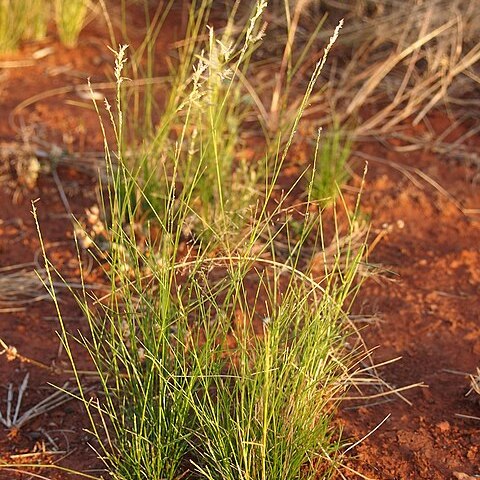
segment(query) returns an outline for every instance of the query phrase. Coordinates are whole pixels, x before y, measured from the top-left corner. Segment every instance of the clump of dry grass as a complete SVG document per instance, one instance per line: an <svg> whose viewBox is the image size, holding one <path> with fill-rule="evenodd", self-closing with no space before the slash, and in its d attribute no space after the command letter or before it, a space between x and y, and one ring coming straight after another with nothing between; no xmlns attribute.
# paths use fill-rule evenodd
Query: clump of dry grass
<svg viewBox="0 0 480 480"><path fill-rule="evenodd" d="M283 90L285 109L281 117L288 120L288 111L294 111L299 102L298 93L306 82L305 66L318 60L322 53L320 46L326 33L320 32L312 37L320 23L345 18L345 26L338 45L339 50L334 60L322 72L323 89L313 96L305 113L319 125L329 126L334 117L342 124L357 125L353 130L358 140L364 137L398 135L402 124L407 118L415 125L425 122L429 144L433 147L433 139L429 134L428 114L435 108L448 108L450 113L459 111L459 116L468 115L464 108L477 102L472 98L480 80L476 66L480 60L479 25L476 19L480 18L480 3L474 0L435 0L424 2L388 0L367 2L334 1L316 2L274 2L275 8L268 28L275 30L275 45L268 46L266 57L273 51L277 56L263 61L258 67L258 76L264 90L258 93L266 116L279 116L277 107L283 103L277 100L278 82L283 81L288 88ZM286 44L288 51L297 52L297 56L289 57L288 67L275 76L265 74L282 53L277 46ZM303 56L308 59L300 69L295 62ZM420 139L409 138L415 148ZM427 142L423 141L417 148L425 148Z"/></svg>
<svg viewBox="0 0 480 480"><path fill-rule="evenodd" d="M13 433L35 418L59 407L73 398L73 391L65 391L69 383L65 383L62 388L45 397L34 405L23 412L21 411L23 399L28 387L29 373L27 373L18 388L16 398L13 384L9 383L7 387L6 409L4 415L0 409L0 422ZM0 351L0 355L4 352Z"/></svg>
<svg viewBox="0 0 480 480"><path fill-rule="evenodd" d="M39 301L49 299L49 295L45 290L41 281L33 269L33 264L21 264L0 268L0 313L22 310L29 304Z"/></svg>

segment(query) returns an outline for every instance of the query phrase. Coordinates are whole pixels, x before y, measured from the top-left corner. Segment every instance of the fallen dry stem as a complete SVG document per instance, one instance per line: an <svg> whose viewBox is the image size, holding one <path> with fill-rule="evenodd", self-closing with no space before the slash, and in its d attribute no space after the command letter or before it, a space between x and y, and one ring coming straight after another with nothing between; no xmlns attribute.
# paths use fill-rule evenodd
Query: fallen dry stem
<svg viewBox="0 0 480 480"><path fill-rule="evenodd" d="M15 308L43 300L49 299L49 295L45 291L42 283L36 273L32 270L26 270L26 267L32 267L32 264L21 264L0 268L0 311L5 312L11 308Z"/></svg>
<svg viewBox="0 0 480 480"><path fill-rule="evenodd" d="M20 412L24 395L28 387L29 373L27 373L24 378L18 389L17 398L14 405L14 390L12 382L7 386L7 403L5 417L0 410L0 422L9 429L19 429L24 425L38 416L48 412L69 401L73 398L69 392L64 391L69 385L67 381L62 387L62 391L58 390L37 403L22 414ZM74 389L71 393L75 393Z"/></svg>
<svg viewBox="0 0 480 480"><path fill-rule="evenodd" d="M99 477L93 476L79 471L75 471L68 468L53 464L42 464L34 463L28 464L20 463L13 463L0 461L0 469L7 469L12 472L30 476L30 478L35 478L43 480L51 480L51 477L47 477L33 472L30 470L24 470L27 469L49 469L54 471L58 471L68 475L73 475L90 480L99 480Z"/></svg>
<svg viewBox="0 0 480 480"><path fill-rule="evenodd" d="M463 207L459 201L439 183L434 179L421 170L417 168L399 164L395 162L359 151L355 151L354 155L362 158L389 166L401 172L415 184L419 188L424 189L418 182L418 180L415 176L419 178L432 187L443 196L447 199L461 212L466 215L468 212Z"/></svg>
<svg viewBox="0 0 480 480"><path fill-rule="evenodd" d="M473 374L469 376L471 384L471 387L467 394L468 395L475 393L480 396L480 368L477 368L477 370L476 374Z"/></svg>
<svg viewBox="0 0 480 480"><path fill-rule="evenodd" d="M0 356L5 354L6 360L10 362L16 360L20 361L22 363L29 364L36 367L46 370L54 374L62 374L71 375L74 373L73 370L59 368L58 366L50 366L38 361L25 356L18 352L18 350L15 346L9 345L0 337L0 348L3 348L0 351ZM77 370L81 375L90 376L98 376L97 371L81 370L83 371Z"/></svg>

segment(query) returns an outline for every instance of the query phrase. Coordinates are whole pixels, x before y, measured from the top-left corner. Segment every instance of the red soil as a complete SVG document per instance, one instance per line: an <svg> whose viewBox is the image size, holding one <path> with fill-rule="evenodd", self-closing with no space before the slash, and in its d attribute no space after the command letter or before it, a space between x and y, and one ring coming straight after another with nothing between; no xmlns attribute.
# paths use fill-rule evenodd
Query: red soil
<svg viewBox="0 0 480 480"><path fill-rule="evenodd" d="M380 479L444 479L459 478L458 473L479 474L480 450L479 421L461 419L457 414L479 416L480 406L473 396L465 397L469 385L466 377L451 372L474 372L479 365L480 347L479 297L480 279L480 253L478 240L480 236L480 192L473 180L479 169L453 163L428 153L399 155L370 144L367 150L383 159L420 170L454 196L456 202L415 175L418 185L390 166L370 162L366 191L362 199L363 209L371 213L373 233L388 231L368 259L391 272L384 279L374 278L366 282L356 306L358 312L379 315L377 320L361 332L369 348L379 346L374 355L375 363L402 356L399 361L379 369L382 378L397 388L423 382L425 387L402 392L412 405L397 399L393 402L351 409L352 405L362 405L359 401L343 404L341 416L347 434L361 439L387 416L391 415L381 428L353 451L358 457L349 464L365 475ZM469 209L478 209L470 214L463 213Z"/></svg>

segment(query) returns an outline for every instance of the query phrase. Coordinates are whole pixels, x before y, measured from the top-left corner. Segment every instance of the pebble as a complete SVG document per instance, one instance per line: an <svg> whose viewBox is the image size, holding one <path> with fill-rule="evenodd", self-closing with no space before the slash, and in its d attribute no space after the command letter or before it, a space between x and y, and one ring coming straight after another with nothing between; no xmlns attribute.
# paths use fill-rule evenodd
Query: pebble
<svg viewBox="0 0 480 480"><path fill-rule="evenodd" d="M436 424L436 427L443 433L448 432L450 429L450 425L448 421L443 421Z"/></svg>

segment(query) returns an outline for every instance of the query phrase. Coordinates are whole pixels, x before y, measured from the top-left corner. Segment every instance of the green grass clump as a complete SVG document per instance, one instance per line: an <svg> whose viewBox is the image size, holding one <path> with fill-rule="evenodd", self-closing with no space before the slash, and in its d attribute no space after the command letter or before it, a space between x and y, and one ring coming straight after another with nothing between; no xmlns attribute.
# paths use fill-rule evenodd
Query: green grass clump
<svg viewBox="0 0 480 480"><path fill-rule="evenodd" d="M31 0L28 3L28 23L24 38L35 40L41 40L45 38L47 33L47 24L51 16L51 2L47 0Z"/></svg>
<svg viewBox="0 0 480 480"><path fill-rule="evenodd" d="M116 139L116 152L105 146L107 168L110 181L103 189L110 247L105 262L110 288L109 294L93 299L86 289L76 297L88 320L89 336L77 339L88 351L99 377L103 394L94 401L82 386L80 374L76 373L80 394L111 478L126 480L175 480L186 478L246 480L330 478L338 459L341 444L330 420L337 400L348 383L353 354L345 351L346 316L357 287L356 275L365 247L354 248L350 235L326 256L321 215L312 206L312 188L302 211L302 221L291 225L292 214L275 187L299 123L319 75L339 31L339 26L316 66L290 130L277 137L285 140L272 155L270 145L265 145L263 186L256 181L248 199L240 201L251 209L234 242L228 235L228 225L237 225L238 217L233 206L249 183L235 173L243 167L251 179L250 166L239 167L235 155L244 101L239 84L247 73L248 58L261 39L262 16L267 2L258 0L240 36L234 38L230 22L220 39L209 29L206 44L199 52L196 47L205 17L192 9L189 30L196 42L186 42L165 113L139 158L132 155L125 135L124 76L126 45L116 52L117 99L113 105L106 103ZM77 373L67 328L58 310L64 346ZM311 272L319 253L324 252L325 271L321 278ZM201 227L194 243L184 233L193 220ZM156 231L137 228L147 209ZM355 214L349 217L352 231L356 226ZM49 291L58 307L52 283ZM51 265L46 259L46 270L51 276Z"/></svg>
<svg viewBox="0 0 480 480"><path fill-rule="evenodd" d="M261 36L261 16L266 4L260 1L246 27L234 35L233 16L220 36L206 26L212 2L203 0L195 4L190 11L186 37L178 51L179 63L171 68L171 74L167 81L167 97L160 117L152 129L141 137L141 144L134 149L137 153L127 158L129 168L134 174L144 197L139 214L151 218L155 216L153 212L164 212L169 201L165 194L174 177L179 189L189 189L188 204L190 208L189 221L185 224L185 234L197 237L216 237L219 242L231 237L245 225L249 208L258 194L257 185L266 169L261 162L250 164L237 158L246 143L241 138L242 125L246 117L252 113L252 104L248 102L239 79L246 75L252 53L258 46Z"/></svg>
<svg viewBox="0 0 480 480"><path fill-rule="evenodd" d="M47 25L54 13L56 23L60 39L65 45L72 47L76 45L79 34L84 25L88 7L88 0L0 0L0 54L12 52L17 49L21 40L40 40L46 37Z"/></svg>
<svg viewBox="0 0 480 480"><path fill-rule="evenodd" d="M348 173L346 167L350 155L352 142L350 137L346 137L338 124L334 123L331 131L321 139L315 162L310 180L313 199L324 205L332 203L338 195L339 189L348 179Z"/></svg>
<svg viewBox="0 0 480 480"><path fill-rule="evenodd" d="M215 393L206 399L202 396L192 404L199 423L197 452L199 459L195 465L203 479L276 479L317 478L322 469L324 478L328 478L333 471L340 443L333 439L333 430L330 423L334 395L342 390L340 365L345 359L341 349L345 333L342 326L341 298L332 298L329 294L342 295L336 288L321 294L318 285L307 283L293 272L285 289L276 284L281 276L280 266L264 271L258 280L259 288L252 296L268 305L263 314L263 335L254 335L249 331L261 309L259 305L247 306L249 291L231 278L238 278L237 266L231 271L229 280L232 296L242 298L243 302L230 308L236 308L241 312L235 332L236 347L225 373L214 378ZM272 284L266 285L269 273L272 277ZM202 392L211 386L205 384Z"/></svg>
<svg viewBox="0 0 480 480"><path fill-rule="evenodd" d="M88 9L88 0L55 0L54 6L55 10L55 20L59 36L63 44L69 47L74 47L77 43L79 35L84 25Z"/></svg>
<svg viewBox="0 0 480 480"><path fill-rule="evenodd" d="M28 27L28 23L30 8L30 2L27 0L0 0L0 54L7 53L13 51L17 48L20 41L23 38Z"/></svg>
<svg viewBox="0 0 480 480"><path fill-rule="evenodd" d="M303 262L302 246L310 237L321 236L321 216L307 217L298 240L290 244L290 253L285 257L275 246L279 231L261 243L273 220L280 212L264 213L264 218L256 223L242 247L220 257L211 257L207 245L193 257L183 257L179 251L182 225L188 214L187 206L168 212L161 223L161 232L155 244L139 247L135 234L135 214L116 194L115 185L112 190L112 226L109 233L112 247L108 262L111 287L107 300L95 299L95 310L88 295L78 299L89 322L91 338L80 338L96 366L104 395L95 403L83 392L83 401L92 421L92 428L102 447L101 454L113 479L169 479L190 478L219 479L318 478L330 478L338 461L341 444L330 422L337 400L348 384L348 366L353 360L345 351L346 318L349 296L354 294L356 272L364 251L347 247L348 256L339 252L321 281L314 281L307 268L299 270ZM279 226L287 238L292 237L287 223ZM115 175L124 175L123 184L130 173L120 168ZM72 355L67 341L65 350Z"/></svg>

